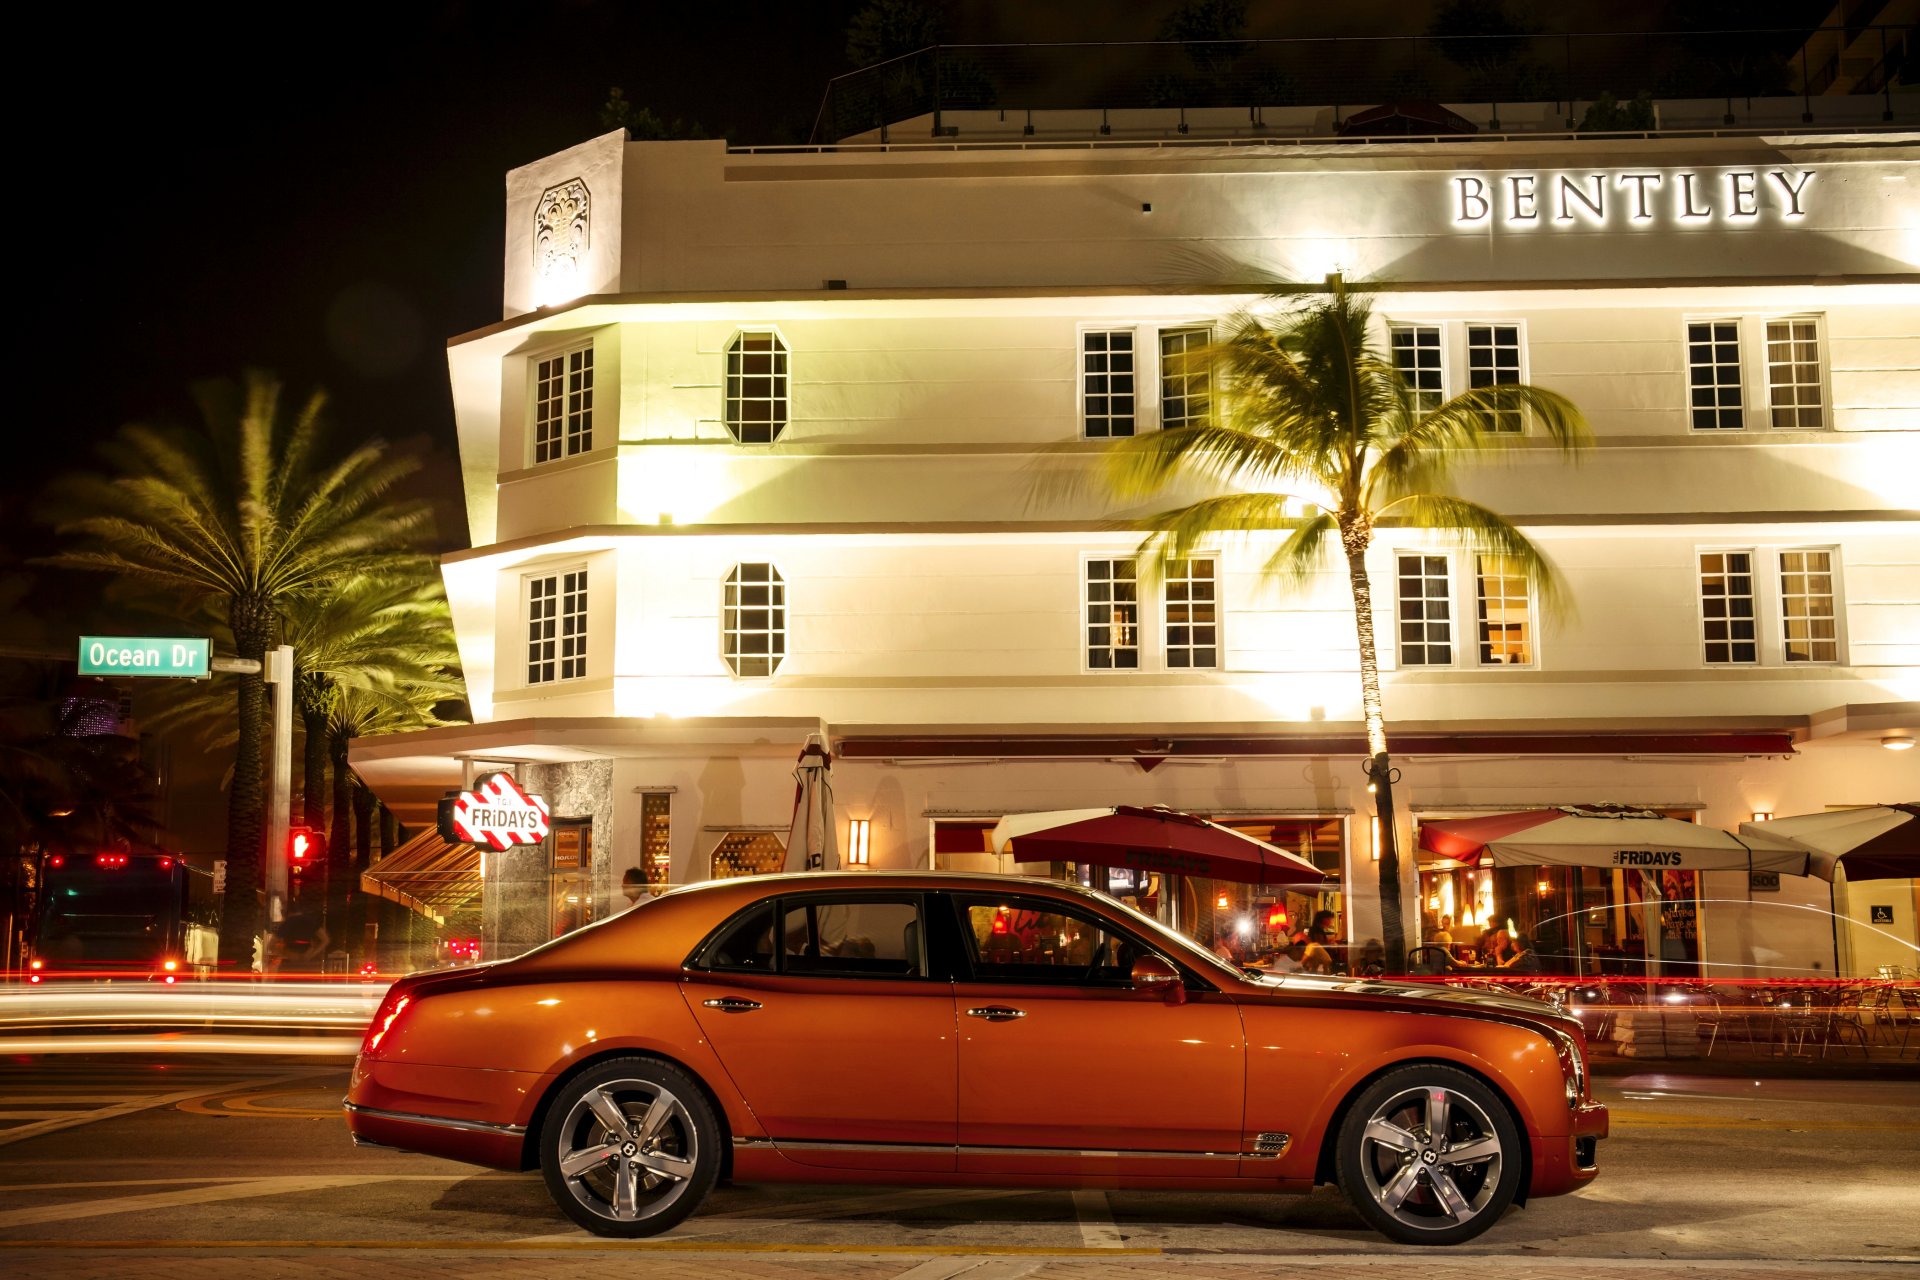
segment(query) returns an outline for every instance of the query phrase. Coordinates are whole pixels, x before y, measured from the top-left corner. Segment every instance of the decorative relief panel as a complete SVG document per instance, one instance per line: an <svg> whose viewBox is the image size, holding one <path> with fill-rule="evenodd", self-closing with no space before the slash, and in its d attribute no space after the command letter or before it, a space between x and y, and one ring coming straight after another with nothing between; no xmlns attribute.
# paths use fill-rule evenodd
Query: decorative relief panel
<svg viewBox="0 0 1920 1280"><path fill-rule="evenodd" d="M533 241L535 274L542 283L542 294L550 299L567 296L577 278L583 257L590 245L590 193L583 179L576 178L544 190L536 206Z"/></svg>

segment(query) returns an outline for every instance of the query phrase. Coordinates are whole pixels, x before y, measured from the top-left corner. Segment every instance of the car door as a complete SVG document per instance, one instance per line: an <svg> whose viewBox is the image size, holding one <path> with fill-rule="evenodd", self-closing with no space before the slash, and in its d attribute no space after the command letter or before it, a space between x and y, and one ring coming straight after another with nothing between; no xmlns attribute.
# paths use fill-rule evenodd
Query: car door
<svg viewBox="0 0 1920 1280"><path fill-rule="evenodd" d="M954 997L958 1036L958 1135L961 1172L1042 1172L1117 1175L1232 1177L1237 1170L1243 1112L1245 1050L1239 1010L1228 998L1176 963L1186 979L1183 1002L1133 989L1129 976L1134 958L1153 951L1150 943L1088 905L1011 895L956 893L951 896L960 960Z"/></svg>
<svg viewBox="0 0 1920 1280"><path fill-rule="evenodd" d="M775 1145L791 1160L820 1167L943 1172L954 1169L956 1059L952 983L928 969L923 895L915 892L819 892L781 896L742 912L703 947L683 977L682 993L732 1081Z"/></svg>

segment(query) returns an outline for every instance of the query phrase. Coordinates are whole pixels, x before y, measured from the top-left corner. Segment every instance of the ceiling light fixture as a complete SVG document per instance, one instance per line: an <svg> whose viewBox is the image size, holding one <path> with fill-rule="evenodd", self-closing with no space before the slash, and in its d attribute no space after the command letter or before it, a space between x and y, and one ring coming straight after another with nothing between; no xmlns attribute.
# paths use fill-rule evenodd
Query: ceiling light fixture
<svg viewBox="0 0 1920 1280"><path fill-rule="evenodd" d="M1890 735L1880 738L1880 745L1890 750L1901 751L1910 749L1915 745L1913 737Z"/></svg>

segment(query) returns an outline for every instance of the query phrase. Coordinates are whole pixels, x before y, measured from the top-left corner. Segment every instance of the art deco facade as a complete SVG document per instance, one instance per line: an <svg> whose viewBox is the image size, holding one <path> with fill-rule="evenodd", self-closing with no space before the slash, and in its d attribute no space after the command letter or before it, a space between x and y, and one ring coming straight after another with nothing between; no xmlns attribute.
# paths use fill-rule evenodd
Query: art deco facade
<svg viewBox="0 0 1920 1280"><path fill-rule="evenodd" d="M1361 772L1355 639L1343 575L1292 591L1262 579L1267 546L1227 542L1161 582L1139 571L1123 510L1086 483L1107 441L1213 413L1222 388L1188 353L1260 298L1250 273L1371 288L1379 335L1423 397L1514 379L1563 391L1587 412L1598 442L1579 466L1527 434L1507 467L1469 472L1461 491L1507 514L1552 555L1572 609L1546 611L1521 580L1439 541L1387 527L1371 554L1405 823L1439 815L1600 801L1643 805L1717 824L1920 794L1920 755L1882 745L1920 732L1920 139L1913 134L1337 145L936 147L747 153L713 142L590 141L508 175L503 322L453 340L449 356L473 546L444 562L476 725L358 744L354 766L414 819L482 763L508 763L548 796L568 845L499 856L485 869L488 945L497 955L616 907L626 867L675 883L777 864L793 806L793 759L810 734L830 744L841 846L857 819L876 866L992 866L981 830L1010 810L1164 803L1260 830L1341 872L1349 936L1377 934L1371 811ZM1914 886L1841 894L1841 908L1884 928L1830 929L1826 883L1785 877L1778 887L1708 872L1665 919L1689 960L1783 972L1896 963L1914 939ZM1540 879L1564 926L1602 948L1622 942L1619 880ZM1470 869L1428 868L1417 891L1434 917L1512 913ZM1180 923L1208 933L1212 904L1187 902Z"/></svg>

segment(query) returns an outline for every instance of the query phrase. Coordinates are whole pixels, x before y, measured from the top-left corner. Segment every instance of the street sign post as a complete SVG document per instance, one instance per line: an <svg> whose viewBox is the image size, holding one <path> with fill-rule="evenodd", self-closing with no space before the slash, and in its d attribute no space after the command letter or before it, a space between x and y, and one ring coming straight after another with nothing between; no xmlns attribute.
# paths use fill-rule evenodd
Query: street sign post
<svg viewBox="0 0 1920 1280"><path fill-rule="evenodd" d="M81 636L79 640L78 671L80 675L202 679L209 675L209 641L205 638L94 636Z"/></svg>

